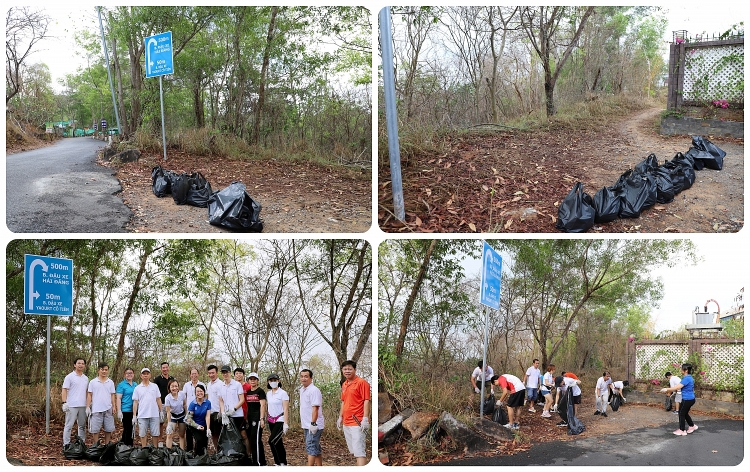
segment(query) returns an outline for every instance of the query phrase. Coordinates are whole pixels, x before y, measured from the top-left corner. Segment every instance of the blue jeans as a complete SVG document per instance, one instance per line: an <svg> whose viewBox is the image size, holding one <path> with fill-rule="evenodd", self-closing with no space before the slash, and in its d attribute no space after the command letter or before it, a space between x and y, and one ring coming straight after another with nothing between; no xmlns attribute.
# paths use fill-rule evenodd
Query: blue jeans
<svg viewBox="0 0 750 472"><path fill-rule="evenodd" d="M319 429L315 434L310 433L309 429L303 429L305 442L305 446L307 455L314 456L318 456L322 454L322 450L320 444L320 440L323 430Z"/></svg>

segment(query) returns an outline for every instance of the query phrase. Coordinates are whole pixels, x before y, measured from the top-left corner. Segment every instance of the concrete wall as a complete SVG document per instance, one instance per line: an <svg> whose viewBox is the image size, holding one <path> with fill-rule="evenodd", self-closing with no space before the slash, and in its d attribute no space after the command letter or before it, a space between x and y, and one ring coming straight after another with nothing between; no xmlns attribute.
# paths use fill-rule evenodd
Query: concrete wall
<svg viewBox="0 0 750 472"><path fill-rule="evenodd" d="M661 119L660 130L660 134L665 135L710 135L740 138L744 138L744 122L723 121L719 120L682 117L666 116Z"/></svg>
<svg viewBox="0 0 750 472"><path fill-rule="evenodd" d="M722 413L731 415L744 417L744 403L739 403L711 400L696 397L696 403L692 408L693 410ZM665 398L664 394L648 392L632 391L625 394L628 404L635 403L654 403L663 404Z"/></svg>

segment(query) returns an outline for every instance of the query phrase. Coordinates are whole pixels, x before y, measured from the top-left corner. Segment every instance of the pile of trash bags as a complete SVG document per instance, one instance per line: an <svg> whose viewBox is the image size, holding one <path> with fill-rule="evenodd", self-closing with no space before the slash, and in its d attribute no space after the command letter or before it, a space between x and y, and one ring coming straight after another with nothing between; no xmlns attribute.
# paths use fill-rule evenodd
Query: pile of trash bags
<svg viewBox="0 0 750 472"><path fill-rule="evenodd" d="M234 182L224 189L219 191L213 192L210 184L200 172L178 174L170 170L166 170L159 166L152 168L152 191L157 197L161 198L171 194L175 203L179 205L185 204L208 209L209 223L213 225L239 231L252 232L261 232L263 228L263 222L259 215L261 210L261 205L250 197L246 190L245 185L240 182Z"/></svg>
<svg viewBox="0 0 750 472"><path fill-rule="evenodd" d="M187 452L175 445L171 448L165 447L155 447L151 445L145 447L125 445L122 441L103 444L99 440L93 446L86 446L83 438L79 436L63 447L63 453L66 459L75 460L89 460L103 465L120 466L209 466L242 465L247 456L241 435L234 425L230 424L223 427L218 440L218 452L211 454L195 455L191 452Z"/></svg>
<svg viewBox="0 0 750 472"><path fill-rule="evenodd" d="M612 187L604 187L592 197L583 191L583 184L579 181L561 203L558 212L557 229L565 232L574 233L585 232L596 223L604 223L613 221L618 218L638 218L642 211L658 203L663 204L672 202L678 193L691 187L696 179L695 171L705 168L721 170L726 153L708 140L700 136L693 136L691 148L684 154L679 151L672 160L660 165L655 154L651 154L634 168L624 172Z"/></svg>

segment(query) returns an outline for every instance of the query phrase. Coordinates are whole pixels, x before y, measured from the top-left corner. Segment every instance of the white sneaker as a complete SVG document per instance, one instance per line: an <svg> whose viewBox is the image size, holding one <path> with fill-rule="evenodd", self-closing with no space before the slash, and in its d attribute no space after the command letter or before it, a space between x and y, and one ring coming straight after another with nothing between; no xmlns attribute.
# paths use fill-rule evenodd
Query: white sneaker
<svg viewBox="0 0 750 472"><path fill-rule="evenodd" d="M534 413L537 411L532 407L533 408L529 408L528 411Z"/></svg>
<svg viewBox="0 0 750 472"><path fill-rule="evenodd" d="M510 423L508 423L502 426L507 429L512 429L512 424Z"/></svg>
<svg viewBox="0 0 750 472"><path fill-rule="evenodd" d="M546 411L542 413L541 417L546 418L551 418L552 416L548 413L550 412Z"/></svg>

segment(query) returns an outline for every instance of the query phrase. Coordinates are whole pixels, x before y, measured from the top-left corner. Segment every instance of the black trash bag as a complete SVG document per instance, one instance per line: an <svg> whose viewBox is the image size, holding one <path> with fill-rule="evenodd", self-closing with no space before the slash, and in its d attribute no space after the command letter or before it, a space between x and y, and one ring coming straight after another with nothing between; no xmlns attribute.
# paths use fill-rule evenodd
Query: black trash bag
<svg viewBox="0 0 750 472"><path fill-rule="evenodd" d="M492 415L494 411L495 407L496 401L494 394L491 394L481 403L484 416L485 415ZM478 408L477 412L480 409Z"/></svg>
<svg viewBox="0 0 750 472"><path fill-rule="evenodd" d="M181 466L188 465L186 461L188 453L175 444L171 449L167 449L166 454L167 459L168 457L168 464L165 459L165 465L177 466Z"/></svg>
<svg viewBox="0 0 750 472"><path fill-rule="evenodd" d="M218 452L226 456L241 458L246 456L246 451L244 443L239 431L235 427L234 423L230 422L229 424L223 426L218 439Z"/></svg>
<svg viewBox="0 0 750 472"><path fill-rule="evenodd" d="M106 447L106 445L100 442L102 441L98 439L95 443L87 448L84 453L87 460L98 462L100 458Z"/></svg>
<svg viewBox="0 0 750 472"><path fill-rule="evenodd" d="M672 202L676 193L674 187L671 172L670 170L663 167L657 167L652 170L651 174L654 178L656 182L657 190L656 202L659 203L664 204Z"/></svg>
<svg viewBox="0 0 750 472"><path fill-rule="evenodd" d="M677 164L688 167L692 169L694 168L694 160L692 157L684 155L684 154L678 151L671 161Z"/></svg>
<svg viewBox="0 0 750 472"><path fill-rule="evenodd" d="M595 211L595 222L600 223L611 222L618 218L621 204L621 198L616 188L614 187L603 187L593 196L593 204Z"/></svg>
<svg viewBox="0 0 750 472"><path fill-rule="evenodd" d="M206 466L211 465L211 458L210 454L206 453L201 455L195 456L191 453L187 453L185 456L185 463L182 465L191 466Z"/></svg>
<svg viewBox="0 0 750 472"><path fill-rule="evenodd" d="M152 192L158 197L163 197L171 193L172 179L175 175L173 171L165 170L160 166L157 166L152 169Z"/></svg>
<svg viewBox="0 0 750 472"><path fill-rule="evenodd" d="M568 389L565 395L568 397L568 402L566 408L567 411L568 435L577 435L585 431L585 427L583 423L575 416L574 411L574 407L572 397L573 397L572 388L568 388Z"/></svg>
<svg viewBox="0 0 750 472"><path fill-rule="evenodd" d="M579 181L561 203L558 212L558 219L556 225L556 229L570 233L581 233L586 231L593 226L596 212L594 208L591 196L584 192L582 183Z"/></svg>
<svg viewBox="0 0 750 472"><path fill-rule="evenodd" d="M671 411L673 408L673 396L671 395L667 395L664 402L664 406L666 411Z"/></svg>
<svg viewBox="0 0 750 472"><path fill-rule="evenodd" d="M112 465L129 466L131 465L130 456L133 447L123 443L124 442L118 442L115 447L114 460L112 461Z"/></svg>
<svg viewBox="0 0 750 472"><path fill-rule="evenodd" d="M563 421L567 423L568 419L568 408L567 408L569 400L567 394L562 394L557 407L557 412L561 419Z"/></svg>
<svg viewBox="0 0 750 472"><path fill-rule="evenodd" d="M237 466L241 465L241 457L226 456L220 452L210 456L210 461L209 465L214 466Z"/></svg>
<svg viewBox="0 0 750 472"><path fill-rule="evenodd" d="M170 457L170 449L163 447L151 447L149 451L148 458L148 465L154 466L158 466L169 465Z"/></svg>
<svg viewBox="0 0 750 472"><path fill-rule="evenodd" d="M115 459L115 456L117 443L112 441L105 445L104 450L101 455L98 462L104 465L109 465L113 463Z"/></svg>
<svg viewBox="0 0 750 472"><path fill-rule="evenodd" d="M627 170L619 179L615 186L621 197L621 206L619 216L621 218L638 218L643 210L655 203L656 199L656 188L655 181L650 177Z"/></svg>
<svg viewBox="0 0 750 472"><path fill-rule="evenodd" d="M722 170L723 166L723 160L727 153L710 141L700 136L692 136L692 147L688 150L686 154L694 159L695 163L694 166L696 170L701 170L704 167L715 170ZM700 169L697 166L701 165Z"/></svg>
<svg viewBox="0 0 750 472"><path fill-rule="evenodd" d="M190 176L185 173L181 173L181 174L173 176L172 180L171 189L172 195L174 202L178 205L182 205L187 203L188 195L190 188Z"/></svg>
<svg viewBox="0 0 750 472"><path fill-rule="evenodd" d="M261 232L263 229L263 222L259 215L261 210L261 205L250 197L245 190L245 185L240 182L234 182L226 188L213 194L208 202L209 223L213 225L247 232Z"/></svg>
<svg viewBox="0 0 750 472"><path fill-rule="evenodd" d="M87 458L86 455L87 446L85 444L85 439L79 436L74 437L76 438L71 439L71 442L63 446L63 453L65 458L71 460L82 460Z"/></svg>
<svg viewBox="0 0 750 472"><path fill-rule="evenodd" d="M659 168L664 170L668 173L672 183L674 194L675 196L687 187L688 189L690 185L684 171L684 167L673 162L667 161Z"/></svg>
<svg viewBox="0 0 750 472"><path fill-rule="evenodd" d="M189 183L185 203L194 206L204 208L208 206L208 201L213 193L210 184L200 172L190 174L188 181Z"/></svg>
<svg viewBox="0 0 750 472"><path fill-rule="evenodd" d="M676 165L679 172L680 172L684 175L687 185L683 186L682 190L684 190L691 187L696 180L696 176L694 167L694 163L693 159L686 156L678 152L675 156L669 163Z"/></svg>
<svg viewBox="0 0 750 472"><path fill-rule="evenodd" d="M152 446L148 446L144 448L140 447L134 447L131 449L129 458L130 460L130 465L135 466L150 465L149 457L151 452Z"/></svg>
<svg viewBox="0 0 750 472"><path fill-rule="evenodd" d="M658 159L654 153L650 153L648 157L635 166L634 172L643 174L647 174L651 172L659 166Z"/></svg>
<svg viewBox="0 0 750 472"><path fill-rule="evenodd" d="M614 411L618 411L618 410L622 403L622 396L619 394L613 394L615 395L610 395L611 400L610 403L611 409Z"/></svg>
<svg viewBox="0 0 750 472"><path fill-rule="evenodd" d="M499 407L496 407L492 417L493 421L502 425L505 425L509 423L509 416L507 410L505 406Z"/></svg>

